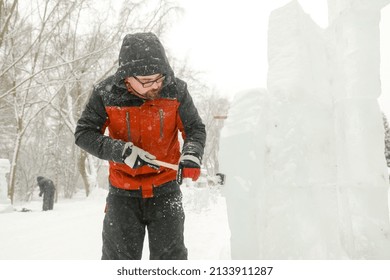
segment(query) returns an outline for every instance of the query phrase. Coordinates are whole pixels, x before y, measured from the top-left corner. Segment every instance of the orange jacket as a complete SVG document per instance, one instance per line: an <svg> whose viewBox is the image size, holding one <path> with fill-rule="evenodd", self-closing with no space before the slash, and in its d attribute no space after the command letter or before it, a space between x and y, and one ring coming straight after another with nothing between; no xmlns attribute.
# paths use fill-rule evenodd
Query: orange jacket
<svg viewBox="0 0 390 280"><path fill-rule="evenodd" d="M106 108L108 118L106 124L109 130L109 135L114 138L130 142L156 156L157 159L167 162L176 164L180 157L180 147L178 139L178 129L183 130L182 123L177 112L179 105L178 100L159 99L157 100L149 100L138 107L123 107L111 106ZM144 195L148 197L152 195L151 191L153 186L158 186L176 178L176 171L167 168L161 167L157 170L145 165L139 168L133 169L124 164L110 161L110 181L112 185L125 189L137 189L141 187Z"/></svg>
<svg viewBox="0 0 390 280"><path fill-rule="evenodd" d="M156 170L148 166L144 166L134 169L124 164L122 156L125 143L130 142L156 156L157 159L174 164L178 163L180 156L179 130L181 132L184 140L182 151L194 153L202 157L206 136L205 127L201 120L183 81L175 78L175 82L163 88L161 98L153 100L144 100L130 93L124 88L111 84L113 78L109 78L96 86L77 125L75 135L77 145L96 156L110 161L109 177L111 185L118 188L129 190L142 190L143 197L153 197L152 189L165 183L176 179L176 171L163 167ZM109 136L103 135L108 128Z"/></svg>

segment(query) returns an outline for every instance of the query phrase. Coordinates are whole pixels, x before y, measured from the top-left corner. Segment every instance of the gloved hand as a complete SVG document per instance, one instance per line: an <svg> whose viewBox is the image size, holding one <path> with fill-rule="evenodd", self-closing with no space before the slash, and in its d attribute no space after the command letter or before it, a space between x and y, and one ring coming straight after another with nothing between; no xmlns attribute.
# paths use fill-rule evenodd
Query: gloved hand
<svg viewBox="0 0 390 280"><path fill-rule="evenodd" d="M134 169L138 168L142 166L147 165L155 169L158 169L159 167L158 165L153 163L153 160L157 158L155 156L136 146L131 142L127 142L125 145L122 156L123 159L125 164Z"/></svg>
<svg viewBox="0 0 390 280"><path fill-rule="evenodd" d="M193 182L194 181L195 181L199 178L200 174L200 170L201 164L199 157L198 157L194 154L183 154L180 158L178 168L177 176L177 180L178 184L182 184L183 178L191 178Z"/></svg>

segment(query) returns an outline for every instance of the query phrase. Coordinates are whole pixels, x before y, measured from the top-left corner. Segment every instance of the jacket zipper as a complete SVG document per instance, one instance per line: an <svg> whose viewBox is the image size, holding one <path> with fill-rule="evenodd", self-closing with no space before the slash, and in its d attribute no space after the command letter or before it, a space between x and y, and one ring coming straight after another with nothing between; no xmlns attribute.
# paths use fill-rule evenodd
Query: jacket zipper
<svg viewBox="0 0 390 280"><path fill-rule="evenodd" d="M164 122L164 114L163 109L159 109L160 125L160 138L163 138L163 134Z"/></svg>
<svg viewBox="0 0 390 280"><path fill-rule="evenodd" d="M131 142L130 125L130 123L129 112L126 112L126 118L127 130L128 142Z"/></svg>

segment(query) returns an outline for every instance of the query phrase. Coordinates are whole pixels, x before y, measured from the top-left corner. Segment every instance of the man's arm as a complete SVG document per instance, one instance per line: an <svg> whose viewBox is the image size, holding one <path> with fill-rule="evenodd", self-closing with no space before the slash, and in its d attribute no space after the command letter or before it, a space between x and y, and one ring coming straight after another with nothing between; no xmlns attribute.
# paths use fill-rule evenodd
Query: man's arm
<svg viewBox="0 0 390 280"><path fill-rule="evenodd" d="M75 143L81 148L93 155L101 159L123 163L122 155L124 148L125 142L120 140L113 139L103 134L109 121L103 102L102 97L100 94L102 89L94 88L93 92L77 124L75 132Z"/></svg>
<svg viewBox="0 0 390 280"><path fill-rule="evenodd" d="M191 97L188 92L186 84L178 79L178 100L180 104L179 107L179 127L182 132L184 142L181 156L179 160L177 175L177 183L182 184L184 178L191 178L194 182L199 178L200 174L201 163L204 151L206 136L205 126L202 121L195 106Z"/></svg>
<svg viewBox="0 0 390 280"><path fill-rule="evenodd" d="M39 197L41 197L42 196L44 192L43 187L42 188L40 184L39 186L40 192L39 193Z"/></svg>
<svg viewBox="0 0 390 280"><path fill-rule="evenodd" d="M180 103L179 110L179 114L181 122L183 126L182 130L183 134L184 142L182 152L184 154L194 154L198 156L201 161L203 156L206 139L206 133L205 126L202 121L194 104L192 98L188 92L186 83L178 79L178 89L179 93L178 100Z"/></svg>

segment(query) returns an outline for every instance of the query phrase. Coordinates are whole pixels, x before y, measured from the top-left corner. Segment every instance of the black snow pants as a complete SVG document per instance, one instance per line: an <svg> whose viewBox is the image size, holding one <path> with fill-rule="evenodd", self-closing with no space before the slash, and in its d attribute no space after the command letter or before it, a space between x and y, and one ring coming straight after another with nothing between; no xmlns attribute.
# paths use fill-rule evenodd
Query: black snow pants
<svg viewBox="0 0 390 280"><path fill-rule="evenodd" d="M53 210L54 202L55 190L54 188L50 188L44 192L43 197L43 203L42 210L45 211L49 210Z"/></svg>
<svg viewBox="0 0 390 280"><path fill-rule="evenodd" d="M148 233L150 256L150 260L172 260L187 259L187 250L184 244L184 221L185 217L182 205L182 194L175 180L166 186L155 188L154 197L150 198L142 198L139 191L131 191L121 190L111 186L107 199L106 212L103 224L103 231L102 235L103 241L102 260L137 260L141 259L146 228Z"/></svg>

